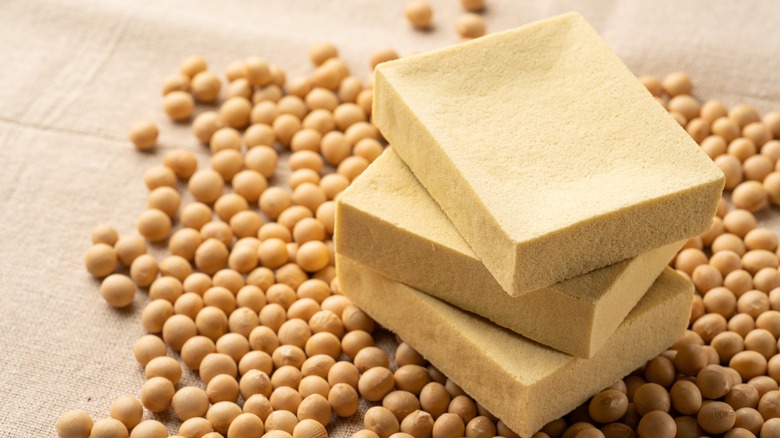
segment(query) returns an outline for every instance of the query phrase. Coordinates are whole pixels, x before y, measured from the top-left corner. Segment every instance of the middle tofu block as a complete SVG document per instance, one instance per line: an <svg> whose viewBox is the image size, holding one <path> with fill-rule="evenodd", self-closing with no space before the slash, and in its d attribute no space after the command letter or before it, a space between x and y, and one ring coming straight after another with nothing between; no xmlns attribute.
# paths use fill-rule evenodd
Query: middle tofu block
<svg viewBox="0 0 780 438"><path fill-rule="evenodd" d="M483 317L537 342L578 357L590 358L603 346L683 244L678 242L655 249L633 258L518 297L509 297L473 252L435 202L393 150L389 148L338 198L335 239L336 251L367 265L385 275Z"/></svg>

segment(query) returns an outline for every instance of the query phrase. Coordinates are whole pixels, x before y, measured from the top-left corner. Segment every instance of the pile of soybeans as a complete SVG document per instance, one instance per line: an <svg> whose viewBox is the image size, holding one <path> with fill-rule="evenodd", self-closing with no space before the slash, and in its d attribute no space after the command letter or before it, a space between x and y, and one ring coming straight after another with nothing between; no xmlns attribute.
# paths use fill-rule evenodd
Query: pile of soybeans
<svg viewBox="0 0 780 438"><path fill-rule="evenodd" d="M87 270L102 281L99 292L110 306L123 307L133 303L137 289L149 296L140 321L147 333L131 349L145 369L146 383L106 406L108 415L95 421L84 411L65 411L55 425L61 437L169 437L167 426L143 414L169 411L179 419L177 436L186 438L327 437L328 426L357 414L361 397L374 405L363 414L364 429L352 438L437 438L517 436L402 340L393 355L373 345L378 329L373 321L340 292L333 264L334 199L384 150L383 141L371 121L372 84L353 77L334 46L325 42L312 48L313 75L289 80L282 69L254 56L228 65L224 79L211 72L202 57L190 57L164 82L162 107L173 121L190 121L196 103L220 105L191 119L192 133L212 151L210 166L199 168L195 155L181 148L169 152L142 176L149 190L148 208L137 217L138 235L119 235L109 224L95 227L86 257ZM534 438L634 437L679 438L720 435L730 438L780 436L780 354L780 281L777 233L758 226L754 213L780 201L780 111L761 115L751 106L742 104L729 108L717 101L698 102L688 76L677 72L662 79L642 76L641 80L725 173L734 209L723 198L709 232L690 240L670 264L697 286L688 332L671 348L559 420L547 424ZM155 150L159 128L147 122L135 125L129 137L139 150ZM289 161L288 187L268 186L280 159ZM182 366L197 371L203 385L181 386ZM147 242L166 242L170 254L159 260L147 252ZM394 51L378 51L370 65L396 58ZM183 190L188 190L195 201L181 206Z"/></svg>

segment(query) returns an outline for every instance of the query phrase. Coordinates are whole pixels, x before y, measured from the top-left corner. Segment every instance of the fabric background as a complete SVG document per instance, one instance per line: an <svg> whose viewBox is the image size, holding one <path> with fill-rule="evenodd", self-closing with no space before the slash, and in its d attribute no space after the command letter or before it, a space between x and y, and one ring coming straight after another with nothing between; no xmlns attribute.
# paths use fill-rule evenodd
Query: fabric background
<svg viewBox="0 0 780 438"><path fill-rule="evenodd" d="M306 53L314 41L331 40L359 77L367 77L369 53L378 46L392 46L402 54L432 49L457 42L453 23L462 10L455 0L433 0L436 28L430 32L415 32L406 24L402 11L406 0L338 0L218 1L0 0L0 437L55 436L54 421L63 410L84 408L96 418L106 418L110 402L120 395L137 395L143 381L142 367L132 358L131 344L144 333L137 319L148 297L139 292L133 307L119 311L109 308L99 297L98 284L82 267L91 228L101 222L111 223L123 234L134 232L135 219L145 205L144 169L161 162L164 151L177 147L191 149L205 161L207 154L185 125L173 126L160 109L160 84L165 75L176 71L181 60L191 54L205 55L213 71L221 72L229 61L257 54L286 69L289 76L312 72ZM718 98L730 105L740 102L755 104L762 112L780 108L780 5L773 0L744 2L681 1L545 1L489 0L485 16L491 33L571 10L581 11L636 74L687 71L695 81L695 95L703 99ZM162 126L157 154L137 154L126 139L131 124L146 118ZM330 426L331 437L349 436L363 422L360 414ZM779 230L776 209L761 216ZM385 335L380 344L392 352L393 337ZM175 420L159 415L176 432ZM189 374L184 383L196 381Z"/></svg>

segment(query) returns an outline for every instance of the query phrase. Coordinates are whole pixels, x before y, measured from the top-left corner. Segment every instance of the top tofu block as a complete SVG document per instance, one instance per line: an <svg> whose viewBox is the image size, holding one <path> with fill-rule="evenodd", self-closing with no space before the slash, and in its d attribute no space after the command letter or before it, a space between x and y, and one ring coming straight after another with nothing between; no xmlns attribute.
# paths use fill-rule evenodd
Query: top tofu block
<svg viewBox="0 0 780 438"><path fill-rule="evenodd" d="M724 185L724 175L656 101L580 15L571 13L440 50L378 65L375 78L374 122L502 287L514 297L608 265L707 230Z"/></svg>

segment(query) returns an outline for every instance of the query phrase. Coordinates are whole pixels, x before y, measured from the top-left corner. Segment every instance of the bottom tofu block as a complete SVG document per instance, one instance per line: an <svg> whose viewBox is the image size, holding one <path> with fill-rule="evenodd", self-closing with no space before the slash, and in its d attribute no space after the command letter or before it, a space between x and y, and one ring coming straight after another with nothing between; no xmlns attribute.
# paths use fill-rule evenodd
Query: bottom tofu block
<svg viewBox="0 0 780 438"><path fill-rule="evenodd" d="M591 396L634 370L669 347L686 330L693 296L693 284L667 267L599 352L591 359L576 358L544 346L380 274L365 265L338 254L336 263L340 290L379 323L399 335L470 395L522 437L529 437L547 423L564 415L584 402Z"/></svg>
<svg viewBox="0 0 780 438"><path fill-rule="evenodd" d="M569 354L585 358L591 357L602 347L685 242L672 243L598 270L516 297L506 293L460 235L440 208L394 151L388 148L338 199L335 241L337 252L368 265L382 274L481 316L538 342Z"/></svg>

